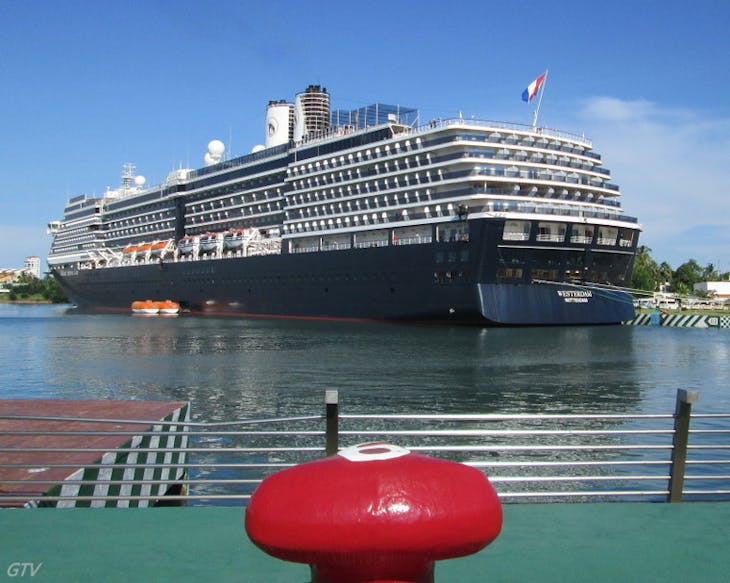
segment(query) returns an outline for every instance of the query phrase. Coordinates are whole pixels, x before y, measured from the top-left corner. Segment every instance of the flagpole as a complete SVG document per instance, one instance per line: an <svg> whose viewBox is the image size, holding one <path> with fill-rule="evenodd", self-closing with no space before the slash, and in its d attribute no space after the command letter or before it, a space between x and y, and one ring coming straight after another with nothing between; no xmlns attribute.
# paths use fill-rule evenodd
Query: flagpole
<svg viewBox="0 0 730 583"><path fill-rule="evenodd" d="M541 85L540 90L540 96L539 96L537 108L535 109L533 123L533 128L537 127L539 112L544 92L547 81L548 75L548 69L545 72L545 77Z"/></svg>

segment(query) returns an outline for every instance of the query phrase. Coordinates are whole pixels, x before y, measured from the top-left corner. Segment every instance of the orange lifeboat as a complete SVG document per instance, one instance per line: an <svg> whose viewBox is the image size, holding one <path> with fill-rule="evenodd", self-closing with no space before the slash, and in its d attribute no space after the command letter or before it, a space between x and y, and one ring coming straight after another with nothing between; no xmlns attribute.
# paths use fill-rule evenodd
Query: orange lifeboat
<svg viewBox="0 0 730 583"><path fill-rule="evenodd" d="M162 255L168 245L168 241L162 241L151 244L150 249L151 255L157 257Z"/></svg>
<svg viewBox="0 0 730 583"><path fill-rule="evenodd" d="M131 245L129 246L128 246L123 249L123 253L126 255L130 255L136 252L138 248L136 245Z"/></svg>
<svg viewBox="0 0 730 583"><path fill-rule="evenodd" d="M151 250L152 246L152 243L146 243L139 245L137 248L137 252L141 253L145 253L150 250Z"/></svg>
<svg viewBox="0 0 730 583"><path fill-rule="evenodd" d="M157 308L159 314L166 315L174 315L179 313L180 309L179 303L169 300L165 300L163 301L159 301L153 302Z"/></svg>
<svg viewBox="0 0 730 583"><path fill-rule="evenodd" d="M151 300L145 300L143 301L136 301L132 302L131 308L133 313L136 314L153 315L159 313L159 308L156 303Z"/></svg>

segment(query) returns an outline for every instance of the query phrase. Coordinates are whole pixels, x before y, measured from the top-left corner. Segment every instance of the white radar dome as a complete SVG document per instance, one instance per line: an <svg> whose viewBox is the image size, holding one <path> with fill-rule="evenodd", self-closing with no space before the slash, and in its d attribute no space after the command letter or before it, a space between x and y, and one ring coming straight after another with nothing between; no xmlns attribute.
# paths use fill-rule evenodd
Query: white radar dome
<svg viewBox="0 0 730 583"><path fill-rule="evenodd" d="M141 175L139 175L135 177L134 181L136 186L140 188L143 187L146 182L146 178Z"/></svg>
<svg viewBox="0 0 730 583"><path fill-rule="evenodd" d="M257 145L253 147L251 151L252 153L256 153L264 150L267 148L263 145Z"/></svg>
<svg viewBox="0 0 730 583"><path fill-rule="evenodd" d="M223 154L225 151L225 145L219 140L213 140L208 143L208 150L204 157L204 161L207 166L219 163L222 160Z"/></svg>
<svg viewBox="0 0 730 583"><path fill-rule="evenodd" d="M218 157L222 156L225 150L225 146L222 141L218 140L211 140L208 145L208 151L213 157L218 156Z"/></svg>

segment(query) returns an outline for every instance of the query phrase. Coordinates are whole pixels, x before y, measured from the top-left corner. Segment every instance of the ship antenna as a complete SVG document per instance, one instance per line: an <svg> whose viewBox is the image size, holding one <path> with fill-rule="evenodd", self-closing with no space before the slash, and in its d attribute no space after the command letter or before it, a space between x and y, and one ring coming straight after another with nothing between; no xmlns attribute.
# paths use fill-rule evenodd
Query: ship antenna
<svg viewBox="0 0 730 583"><path fill-rule="evenodd" d="M134 174L135 168L134 164L130 163L126 163L123 165L122 182L122 188L125 193L130 189L134 181Z"/></svg>
<svg viewBox="0 0 730 583"><path fill-rule="evenodd" d="M543 82L540 88L540 94L538 99L538 103L534 113L533 128L537 128L539 112L542 100L544 93L545 87L547 83L548 74L548 70L546 70L544 75L545 75Z"/></svg>

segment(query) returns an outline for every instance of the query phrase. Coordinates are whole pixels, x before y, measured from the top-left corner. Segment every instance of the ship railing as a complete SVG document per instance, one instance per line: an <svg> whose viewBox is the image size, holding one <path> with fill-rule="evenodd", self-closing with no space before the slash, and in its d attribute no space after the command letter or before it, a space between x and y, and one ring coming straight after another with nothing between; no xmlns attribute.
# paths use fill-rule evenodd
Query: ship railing
<svg viewBox="0 0 730 583"><path fill-rule="evenodd" d="M387 247L389 244L387 239L381 239L377 240L357 241L353 244L353 248L366 248Z"/></svg>
<svg viewBox="0 0 730 583"><path fill-rule="evenodd" d="M263 239L255 241L248 245L246 251L247 256L270 255L281 253L282 245L282 240L277 238L278 239Z"/></svg>
<svg viewBox="0 0 730 583"><path fill-rule="evenodd" d="M462 126L466 125L498 130L514 131L519 132L527 132L531 134L538 133L546 137L568 140L578 143L588 149L592 148L592 141L581 135L554 129L542 127L534 127L529 125L497 121L458 117L459 118L441 119L434 119L425 124L413 129L412 133L421 133L433 130L434 128L441 127Z"/></svg>
<svg viewBox="0 0 730 583"><path fill-rule="evenodd" d="M536 241L547 242L563 242L565 238L565 234L553 233L548 234L536 234Z"/></svg>
<svg viewBox="0 0 730 583"><path fill-rule="evenodd" d="M404 245L427 244L433 242L433 237L430 235L417 235L419 236L403 237L399 237L393 240L393 245Z"/></svg>
<svg viewBox="0 0 730 583"><path fill-rule="evenodd" d="M518 241L528 241L530 237L529 233L525 233L521 231L511 231L505 230L503 236L503 240Z"/></svg>
<svg viewBox="0 0 730 583"><path fill-rule="evenodd" d="M289 253L302 253L319 252L320 250L319 245L306 245L302 246L291 246Z"/></svg>
<svg viewBox="0 0 730 583"><path fill-rule="evenodd" d="M308 416L222 422L172 422L108 419L76 419L82 421L165 426L165 437L183 436L187 445L176 447L123 447L115 449L116 459L126 459L125 463L105 463L106 449L90 447L74 448L53 447L20 447L11 445L22 431L0 431L0 505L19 503L50 505L72 502L78 505L151 502L191 504L245 504L261 481L274 472L335 453L341 448L365 442L388 441L416 452L464 463L485 472L504 502L677 501L730 500L730 414L692 413L692 404L698 400L697 392L679 390L674 414L439 414L362 414L341 412L338 391L326 391L324 413ZM38 480L8 480L7 473L20 467L37 473L39 461L17 461L30 454L47 456L41 468L68 468L71 474L77 464L62 461L71 453L98 453L98 461L84 465L96 479L64 480L62 484L86 486L73 495L45 495L31 501L18 492L18 485L44 483ZM159 485L162 481L154 474L167 469L184 469L184 475L165 496L108 494L112 487ZM92 436L116 434L114 430L62 432L66 435ZM146 470L144 479L124 480L124 471ZM36 435L53 441L58 433L46 430ZM96 494L95 485L108 485L106 494ZM134 435L152 436L160 433L144 429ZM153 463L130 463L141 458L158 460ZM162 461L177 454L177 462ZM18 417L0 414L0 420ZM57 481L47 481L49 491ZM136 454L132 457L120 456L124 452Z"/></svg>
<svg viewBox="0 0 730 583"><path fill-rule="evenodd" d="M592 240L592 236L574 235L570 238L571 243L582 244L590 244Z"/></svg>
<svg viewBox="0 0 730 583"><path fill-rule="evenodd" d="M353 246L348 242L340 242L326 243L326 242L322 244L321 248L323 251L338 250L342 250L349 249Z"/></svg>
<svg viewBox="0 0 730 583"><path fill-rule="evenodd" d="M568 206L570 202L554 204L549 202L539 203L522 201L518 197L502 200L486 200L481 207L474 204L470 204L470 213L516 212L521 213L572 216L584 218L606 219L634 224L638 223L638 219L623 214ZM407 223L430 219L436 216L444 216L443 212L431 211L429 206L443 204L449 200L456 200L460 197L480 199L481 193L470 190L459 190L446 193L443 197L419 201L417 205L427 205L428 210L419 211L417 206L409 210ZM244 255L281 254L281 240L277 238L256 240L248 245ZM120 254L115 254L113 259L103 263L96 261L89 263L89 267L116 267L120 266L158 264L161 258L122 258ZM180 262L214 258L239 257L239 253L232 254L226 251L221 253L195 255L191 253L185 255L177 253L164 258L164 262ZM325 229L318 229L315 233L325 232L331 230L339 231L351 229L348 225L338 226L333 223ZM509 196L514 193L506 189L494 189L485 194L504 196ZM402 214L396 218L391 217L386 223L402 222ZM602 203L620 209L620 204L607 200ZM631 247L632 241L626 241L621 245ZM365 244L356 247L368 247L373 245ZM380 225L384 223L378 222L371 225ZM310 251L304 249L299 252Z"/></svg>

